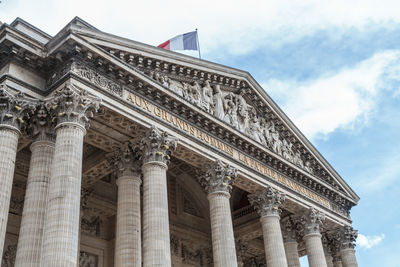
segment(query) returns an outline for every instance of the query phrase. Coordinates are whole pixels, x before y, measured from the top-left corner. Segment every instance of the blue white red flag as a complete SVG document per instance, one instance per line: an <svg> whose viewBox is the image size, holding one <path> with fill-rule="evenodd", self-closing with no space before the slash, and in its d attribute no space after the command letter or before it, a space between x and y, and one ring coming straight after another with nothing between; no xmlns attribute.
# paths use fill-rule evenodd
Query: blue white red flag
<svg viewBox="0 0 400 267"><path fill-rule="evenodd" d="M158 46L159 47L168 50L198 50L198 38L197 31L192 31L194 32L191 32L179 35L171 39L166 41Z"/></svg>

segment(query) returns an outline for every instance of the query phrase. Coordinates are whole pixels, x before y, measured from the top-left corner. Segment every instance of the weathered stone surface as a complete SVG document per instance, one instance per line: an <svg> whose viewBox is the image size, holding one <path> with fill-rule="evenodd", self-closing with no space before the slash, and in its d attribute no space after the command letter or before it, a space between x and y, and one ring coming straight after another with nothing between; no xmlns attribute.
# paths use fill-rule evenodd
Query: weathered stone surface
<svg viewBox="0 0 400 267"><path fill-rule="evenodd" d="M55 151L54 156L49 187L48 208L46 216L44 238L43 243L42 266L67 267L75 267L77 263L80 217L80 205L81 189L83 142L83 138L86 132L85 127L88 123L88 117L92 117L92 111L96 111L101 101L84 91L68 83L55 92L53 96L48 99L45 105L52 112L54 117L57 118Z"/></svg>
<svg viewBox="0 0 400 267"><path fill-rule="evenodd" d="M281 192L274 190L271 186L249 195L249 200L261 216L261 222L262 226L267 266L278 267L287 266L287 262L279 219L280 219L280 206L285 199L285 195Z"/></svg>
<svg viewBox="0 0 400 267"><path fill-rule="evenodd" d="M143 266L160 266L171 267L170 241L168 205L167 184L166 174L167 166L170 160L170 156L175 149L178 141L175 137L169 136L166 132L162 132L153 126L141 141L143 160L142 170L143 174Z"/></svg>

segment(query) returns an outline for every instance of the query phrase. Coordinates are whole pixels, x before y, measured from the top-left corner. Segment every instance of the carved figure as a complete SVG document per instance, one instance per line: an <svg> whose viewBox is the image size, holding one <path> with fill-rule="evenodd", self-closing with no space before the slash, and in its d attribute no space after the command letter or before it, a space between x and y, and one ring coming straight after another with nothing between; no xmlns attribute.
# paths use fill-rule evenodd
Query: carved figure
<svg viewBox="0 0 400 267"><path fill-rule="evenodd" d="M298 151L294 154L293 163L296 165L302 168L304 168L304 164L302 158L301 160L301 155L299 151Z"/></svg>
<svg viewBox="0 0 400 267"><path fill-rule="evenodd" d="M263 144L265 144L266 143L265 138L263 134L259 120L259 118L257 117L253 117L250 122L250 136L255 140Z"/></svg>
<svg viewBox="0 0 400 267"><path fill-rule="evenodd" d="M215 93L213 97L213 112L214 116L221 120L223 120L225 115L223 97L222 92L219 85L215 85L214 90L215 88Z"/></svg>
<svg viewBox="0 0 400 267"><path fill-rule="evenodd" d="M313 174L313 169L312 169L310 161L306 161L305 164L304 169L310 173Z"/></svg>
<svg viewBox="0 0 400 267"><path fill-rule="evenodd" d="M264 119L262 119L261 124L261 129L264 137L265 143L263 144L269 146L267 147L272 147L273 141L271 133L269 127L270 129L270 123L268 122Z"/></svg>
<svg viewBox="0 0 400 267"><path fill-rule="evenodd" d="M270 126L271 136L273 141L272 148L274 152L282 156L282 141L280 140L278 131L275 128L274 124L272 122L271 128Z"/></svg>
<svg viewBox="0 0 400 267"><path fill-rule="evenodd" d="M169 85L169 89L170 89L176 93L180 96L183 97L184 85L180 82L173 80L167 77L166 76L166 81Z"/></svg>
<svg viewBox="0 0 400 267"><path fill-rule="evenodd" d="M194 80L193 85L185 84L184 91L184 97L190 102L198 106L201 99L201 95L200 92L201 88L197 81L195 81Z"/></svg>
<svg viewBox="0 0 400 267"><path fill-rule="evenodd" d="M202 98L201 107L206 111L210 113L211 113L211 108L213 101L213 91L208 80L206 80L204 85L202 89Z"/></svg>
<svg viewBox="0 0 400 267"><path fill-rule="evenodd" d="M225 99L225 109L226 111L223 120L234 127L234 128L239 130L239 123L237 115L237 106L234 100L234 97L232 93L230 93Z"/></svg>
<svg viewBox="0 0 400 267"><path fill-rule="evenodd" d="M283 157L289 161L291 162L295 161L293 159L294 154L292 150L292 143L287 141L286 139L283 140L282 151Z"/></svg>
<svg viewBox="0 0 400 267"><path fill-rule="evenodd" d="M238 108L238 115L240 131L244 133L246 133L246 129L248 129L249 125L249 116L248 111L249 107L246 101L243 96L244 96L244 90L241 90L237 96L236 94L236 104Z"/></svg>

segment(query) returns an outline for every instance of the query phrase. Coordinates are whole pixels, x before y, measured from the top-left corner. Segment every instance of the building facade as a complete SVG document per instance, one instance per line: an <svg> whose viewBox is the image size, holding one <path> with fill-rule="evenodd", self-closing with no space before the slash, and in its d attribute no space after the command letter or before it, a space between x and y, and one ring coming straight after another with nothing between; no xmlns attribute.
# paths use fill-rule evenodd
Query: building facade
<svg viewBox="0 0 400 267"><path fill-rule="evenodd" d="M124 266L165 267L213 266L218 267L273 267L300 266L299 257L307 255L310 267L341 266L357 266L354 247L357 233L351 226L350 210L360 199L355 193L277 106L249 73L210 62L171 52L102 32L76 17L56 35L50 36L21 19L0 26L0 251L3 267L120 267Z"/></svg>

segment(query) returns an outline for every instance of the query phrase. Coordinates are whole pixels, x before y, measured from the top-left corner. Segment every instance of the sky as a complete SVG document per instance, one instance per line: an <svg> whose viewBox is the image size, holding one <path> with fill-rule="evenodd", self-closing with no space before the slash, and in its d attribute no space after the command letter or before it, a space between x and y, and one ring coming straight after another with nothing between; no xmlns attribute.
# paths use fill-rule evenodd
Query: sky
<svg viewBox="0 0 400 267"><path fill-rule="evenodd" d="M360 231L356 249L359 266L365 267L374 266L398 267L400 244L400 163L400 35L400 1L381 0L377 1L359 0L314 1L310 0L272 1L267 0L227 1L173 1L123 1L119 0L109 1L43 1L2 0L0 4L0 21L11 23L16 17L20 17L51 35L55 34L76 15L103 31L152 45L157 45L175 36L198 28L202 58L249 72L354 190L361 198L360 202L351 212L354 228ZM307 266L306 259L302 257L302 267ZM188 55L196 56L197 52L189 52Z"/></svg>

